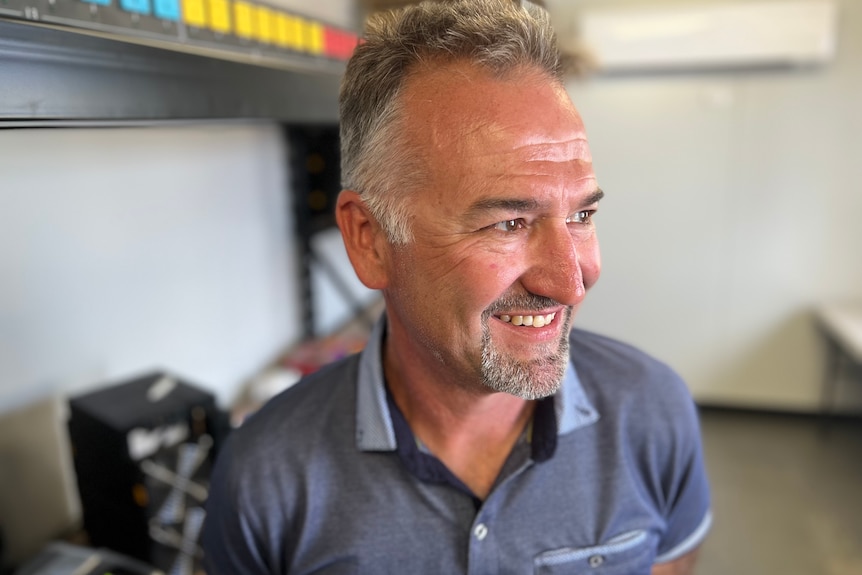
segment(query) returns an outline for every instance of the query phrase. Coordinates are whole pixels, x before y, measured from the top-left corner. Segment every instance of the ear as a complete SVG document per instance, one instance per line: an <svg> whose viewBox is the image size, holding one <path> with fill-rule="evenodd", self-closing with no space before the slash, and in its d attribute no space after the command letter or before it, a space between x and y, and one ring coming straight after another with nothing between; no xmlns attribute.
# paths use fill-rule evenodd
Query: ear
<svg viewBox="0 0 862 575"><path fill-rule="evenodd" d="M339 195L335 209L336 220L341 232L348 256L357 275L364 285L372 289L385 289L388 284L388 252L389 244L385 233L358 193L352 190L343 190Z"/></svg>

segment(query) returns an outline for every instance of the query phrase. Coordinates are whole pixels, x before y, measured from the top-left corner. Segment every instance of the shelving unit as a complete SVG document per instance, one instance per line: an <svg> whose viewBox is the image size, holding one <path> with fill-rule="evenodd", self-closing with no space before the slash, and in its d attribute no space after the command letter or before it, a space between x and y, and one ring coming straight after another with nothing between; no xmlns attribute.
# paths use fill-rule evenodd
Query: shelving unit
<svg viewBox="0 0 862 575"><path fill-rule="evenodd" d="M312 266L315 265L327 277L357 318L363 318L366 306L356 297L339 272L326 258L314 251L312 238L317 234L335 226L333 208L340 189L340 151L337 125L293 125L286 128L291 167L292 185L294 192L294 209L300 265L299 283L304 303L303 318L304 337L308 339L316 336L312 299Z"/></svg>
<svg viewBox="0 0 862 575"><path fill-rule="evenodd" d="M43 25L54 26L107 38L257 65L286 69L304 68L308 70L322 69L332 62L340 62L349 58L357 42L357 37L353 32L260 2L245 0L0 0L0 17Z"/></svg>
<svg viewBox="0 0 862 575"><path fill-rule="evenodd" d="M147 125L163 122L250 119L272 120L281 124L292 156L292 191L300 264L298 279L304 299L304 336L314 336L311 276L312 260L322 261L311 250L311 235L335 223L308 206L313 194L323 194L328 210L339 186L338 160L327 161L327 174L309 179L302 154L311 153L303 138L315 133L337 133L337 94L344 63L357 43L356 34L260 3L237 0L136 0L0 0L0 128L19 128L108 125Z"/></svg>
<svg viewBox="0 0 862 575"><path fill-rule="evenodd" d="M312 56L300 66L277 68L196 54L64 29L0 19L0 122L6 127L79 122L119 122L246 118L272 119L284 123L320 123L337 121L337 94L343 63L328 60L312 67Z"/></svg>

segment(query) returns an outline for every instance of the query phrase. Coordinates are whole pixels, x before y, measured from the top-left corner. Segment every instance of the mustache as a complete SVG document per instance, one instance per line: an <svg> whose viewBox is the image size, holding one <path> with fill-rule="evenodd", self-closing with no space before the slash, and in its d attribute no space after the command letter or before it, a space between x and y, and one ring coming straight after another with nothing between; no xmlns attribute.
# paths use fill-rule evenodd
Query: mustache
<svg viewBox="0 0 862 575"><path fill-rule="evenodd" d="M504 296L497 300L487 307L483 314L487 318L499 312L514 309L529 311L541 311L553 307L558 307L563 305L553 299L548 297L531 294L520 294L516 295Z"/></svg>

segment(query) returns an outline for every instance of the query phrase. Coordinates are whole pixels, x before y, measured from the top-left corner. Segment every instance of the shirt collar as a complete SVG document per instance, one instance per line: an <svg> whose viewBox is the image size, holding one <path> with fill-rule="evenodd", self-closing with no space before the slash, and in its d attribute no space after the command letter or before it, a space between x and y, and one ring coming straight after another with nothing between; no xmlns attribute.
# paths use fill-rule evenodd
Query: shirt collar
<svg viewBox="0 0 862 575"><path fill-rule="evenodd" d="M365 451L394 451L398 448L390 412L388 405L382 365L382 345L385 333L386 317L384 313L373 328L365 348L360 355L358 371L356 417L357 415L356 440L358 449ZM558 435L563 435L596 422L600 416L586 396L574 366L570 360L568 364L560 390L554 395L554 404Z"/></svg>

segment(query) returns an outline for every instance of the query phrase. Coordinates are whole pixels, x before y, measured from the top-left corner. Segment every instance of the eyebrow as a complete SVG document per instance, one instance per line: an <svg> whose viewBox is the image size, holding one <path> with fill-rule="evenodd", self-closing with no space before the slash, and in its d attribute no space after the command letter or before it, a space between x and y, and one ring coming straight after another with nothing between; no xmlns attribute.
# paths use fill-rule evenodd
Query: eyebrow
<svg viewBox="0 0 862 575"><path fill-rule="evenodd" d="M583 208L584 207L597 203L604 198L605 192L601 188L597 188L593 193L588 196L582 204Z"/></svg>
<svg viewBox="0 0 862 575"><path fill-rule="evenodd" d="M477 216L487 212L500 211L516 212L518 213L539 211L542 207L542 203L537 200L532 199L488 198L483 198L473 203L466 211L467 217ZM598 188L588 196L581 203L582 208L598 202L606 195L602 189Z"/></svg>

